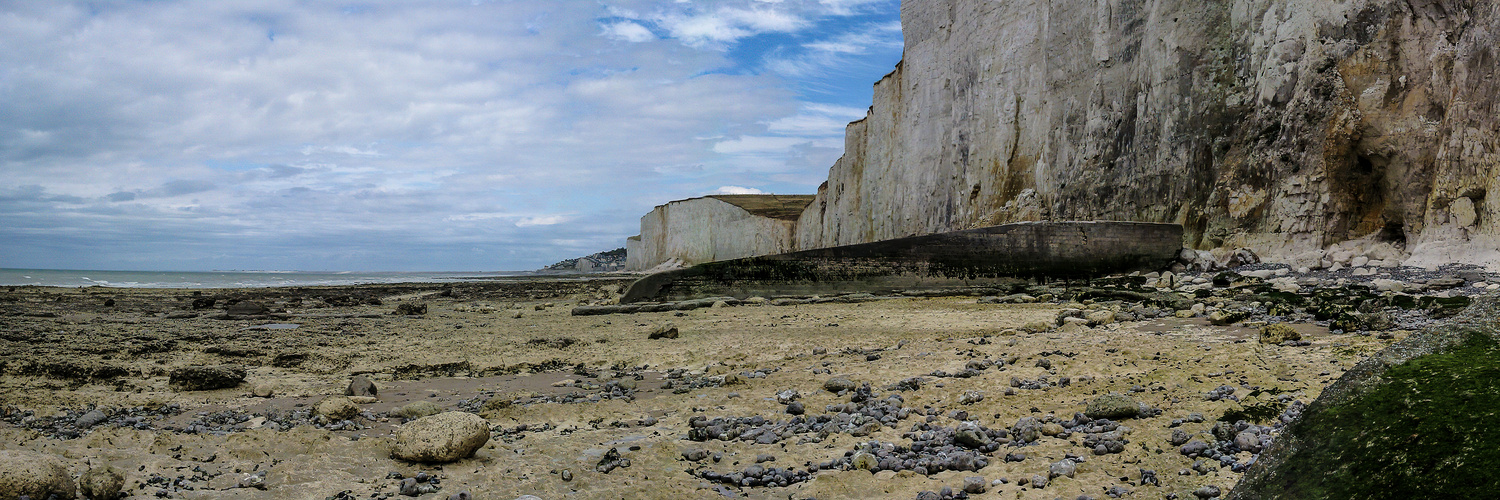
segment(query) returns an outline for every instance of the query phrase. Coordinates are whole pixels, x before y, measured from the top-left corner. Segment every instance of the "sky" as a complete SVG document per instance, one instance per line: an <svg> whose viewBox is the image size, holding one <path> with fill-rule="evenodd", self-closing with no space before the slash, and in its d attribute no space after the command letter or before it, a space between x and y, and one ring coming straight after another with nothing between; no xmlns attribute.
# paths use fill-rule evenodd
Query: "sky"
<svg viewBox="0 0 1500 500"><path fill-rule="evenodd" d="M898 0L493 0L370 2L300 0L0 1L0 197L0 269L483 271L533 269L565 259L620 247L654 206L673 200L719 193L812 194L842 152L845 123L865 116L876 80L893 70L902 52Z"/></svg>

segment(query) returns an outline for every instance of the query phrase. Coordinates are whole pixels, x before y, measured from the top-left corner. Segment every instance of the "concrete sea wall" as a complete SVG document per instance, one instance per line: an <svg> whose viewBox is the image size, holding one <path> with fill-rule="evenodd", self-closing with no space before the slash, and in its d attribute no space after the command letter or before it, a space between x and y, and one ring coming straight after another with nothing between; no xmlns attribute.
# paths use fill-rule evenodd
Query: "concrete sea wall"
<svg viewBox="0 0 1500 500"><path fill-rule="evenodd" d="M655 300L678 300L715 296L746 298L753 296L799 295L981 286L1030 277L1070 278L1095 276L1113 272L1163 268L1172 263L1181 249L1182 229L1178 224L1102 222L1030 222L836 247L707 263L684 269L653 274L635 282L620 300L625 303Z"/></svg>

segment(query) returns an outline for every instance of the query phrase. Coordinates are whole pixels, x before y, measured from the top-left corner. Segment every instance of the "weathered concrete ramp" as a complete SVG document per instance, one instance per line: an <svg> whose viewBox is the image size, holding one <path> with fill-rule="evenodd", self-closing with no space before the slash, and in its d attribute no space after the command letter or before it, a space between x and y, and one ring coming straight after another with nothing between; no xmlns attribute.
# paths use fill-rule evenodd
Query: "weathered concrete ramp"
<svg viewBox="0 0 1500 500"><path fill-rule="evenodd" d="M689 299L713 296L739 297L867 292L994 285L1029 277L1083 278L1124 271L1162 269L1171 263L1182 247L1183 227L1175 224L1097 221L1093 222L1030 222L896 239L870 243L707 263L684 269L650 275L633 283L621 299L622 303Z"/></svg>

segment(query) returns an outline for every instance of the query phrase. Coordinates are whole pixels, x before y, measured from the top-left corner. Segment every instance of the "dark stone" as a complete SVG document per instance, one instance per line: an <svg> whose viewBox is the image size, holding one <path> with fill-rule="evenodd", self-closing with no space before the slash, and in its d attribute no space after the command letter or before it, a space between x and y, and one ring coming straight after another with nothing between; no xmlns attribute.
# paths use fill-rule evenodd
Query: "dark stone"
<svg viewBox="0 0 1500 500"><path fill-rule="evenodd" d="M402 303L397 305L397 306L393 313L395 315L418 316L427 314L427 303Z"/></svg>
<svg viewBox="0 0 1500 500"><path fill-rule="evenodd" d="M74 425L81 429L86 429L91 428L108 419L108 416L102 411L96 409L88 412L76 419Z"/></svg>
<svg viewBox="0 0 1500 500"><path fill-rule="evenodd" d="M354 376L349 385L346 389L345 394L349 396L368 396L373 397L378 395L378 389L373 382L364 376Z"/></svg>
<svg viewBox="0 0 1500 500"><path fill-rule="evenodd" d="M232 316L255 316L268 314L269 310L265 305L254 301L240 301L228 306L225 310L226 314Z"/></svg>
<svg viewBox="0 0 1500 500"><path fill-rule="evenodd" d="M169 375L169 383L174 390L183 391L195 391L231 388L235 387L242 383L246 375L246 371L242 367L231 365L224 365L220 366L191 366L178 368L171 371Z"/></svg>
<svg viewBox="0 0 1500 500"><path fill-rule="evenodd" d="M1478 300L1461 315L1444 324L1423 330L1363 360L1332 384L1273 441L1230 492L1230 499L1452 498L1482 498L1494 496L1493 470L1500 465L1500 427L1477 415L1500 407L1500 346L1500 300L1490 297Z"/></svg>

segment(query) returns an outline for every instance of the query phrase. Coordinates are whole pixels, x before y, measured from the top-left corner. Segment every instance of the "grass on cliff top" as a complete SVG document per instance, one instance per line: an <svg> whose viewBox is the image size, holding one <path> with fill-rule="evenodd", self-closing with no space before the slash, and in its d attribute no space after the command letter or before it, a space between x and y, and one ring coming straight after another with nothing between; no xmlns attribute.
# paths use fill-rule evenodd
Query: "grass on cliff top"
<svg viewBox="0 0 1500 500"><path fill-rule="evenodd" d="M1279 487L1268 491L1278 498L1334 499L1496 498L1496 470L1500 468L1500 345L1483 332L1469 332L1465 343L1447 352L1419 357L1388 370L1385 383L1360 397L1299 421L1291 431L1302 437L1305 445L1285 461Z"/></svg>

